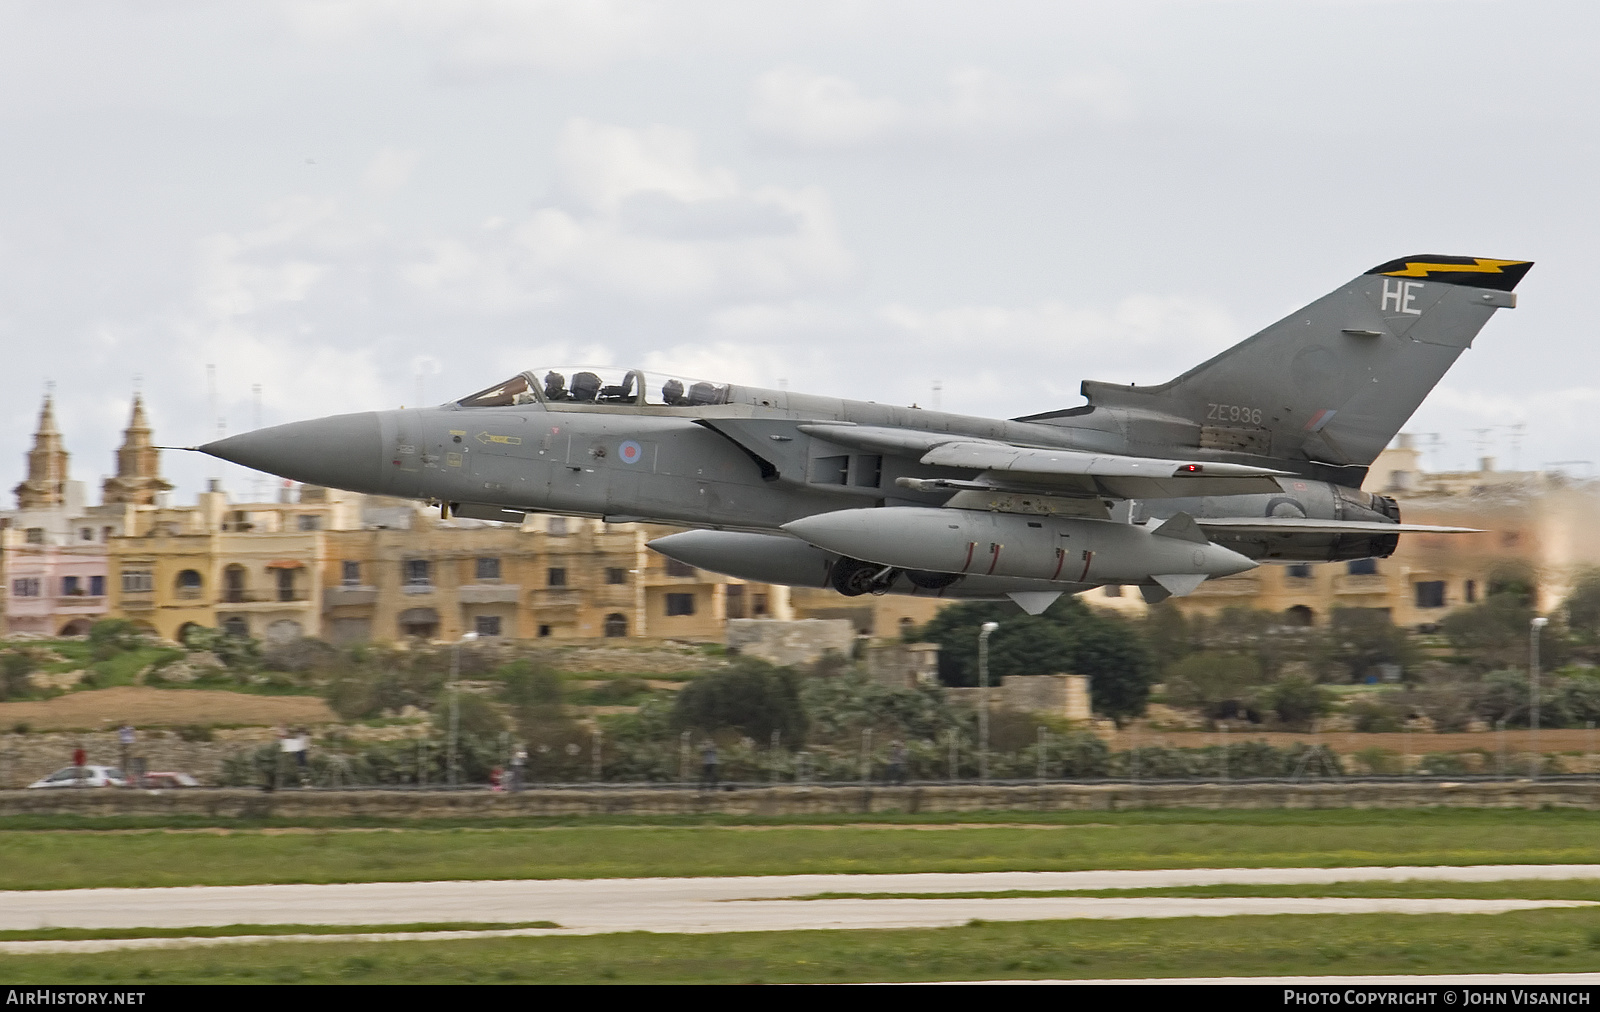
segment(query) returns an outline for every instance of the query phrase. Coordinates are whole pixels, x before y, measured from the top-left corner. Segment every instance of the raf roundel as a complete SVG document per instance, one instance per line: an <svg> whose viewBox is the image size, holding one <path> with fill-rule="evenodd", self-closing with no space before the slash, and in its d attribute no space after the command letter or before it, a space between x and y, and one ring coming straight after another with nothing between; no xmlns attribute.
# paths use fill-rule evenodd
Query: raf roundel
<svg viewBox="0 0 1600 1012"><path fill-rule="evenodd" d="M640 443L630 440L620 443L618 454L620 460L626 464L635 464L641 459L643 451Z"/></svg>

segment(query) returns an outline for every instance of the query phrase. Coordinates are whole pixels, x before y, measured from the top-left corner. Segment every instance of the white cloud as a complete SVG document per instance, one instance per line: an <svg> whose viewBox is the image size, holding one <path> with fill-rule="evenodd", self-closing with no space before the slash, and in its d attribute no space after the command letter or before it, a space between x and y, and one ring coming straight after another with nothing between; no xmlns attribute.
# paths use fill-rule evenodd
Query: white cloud
<svg viewBox="0 0 1600 1012"><path fill-rule="evenodd" d="M419 151L386 147L378 152L370 162L362 177L362 187L378 197L389 197L400 191L410 179L419 157Z"/></svg>
<svg viewBox="0 0 1600 1012"><path fill-rule="evenodd" d="M820 74L798 66L783 66L761 76L755 81L748 114L753 127L770 138L801 147L844 148L891 142L963 142L1040 136L1059 132L1085 120L1114 120L1128 117L1132 108L1123 79L1108 72L1085 73L1062 78L1044 86L1031 86L981 67L962 67L949 75L944 96L915 105L889 96L867 97L856 83L842 77Z"/></svg>
<svg viewBox="0 0 1600 1012"><path fill-rule="evenodd" d="M783 297L837 286L850 272L854 262L839 238L830 201L819 188L745 187L730 169L703 164L691 133L662 125L635 129L577 119L564 128L557 148L561 191L571 199L564 205L539 207L521 221L432 242L429 255L407 268L405 277L419 289L445 301L470 303L493 312L559 302L587 293L647 302L674 301L706 302Z"/></svg>
<svg viewBox="0 0 1600 1012"><path fill-rule="evenodd" d="M652 5L624 0L304 0L285 7L291 26L305 38L318 43L348 43L390 28L434 42L439 48L439 70L449 77L471 78L518 70L565 72L591 70L652 51L660 38L659 9Z"/></svg>

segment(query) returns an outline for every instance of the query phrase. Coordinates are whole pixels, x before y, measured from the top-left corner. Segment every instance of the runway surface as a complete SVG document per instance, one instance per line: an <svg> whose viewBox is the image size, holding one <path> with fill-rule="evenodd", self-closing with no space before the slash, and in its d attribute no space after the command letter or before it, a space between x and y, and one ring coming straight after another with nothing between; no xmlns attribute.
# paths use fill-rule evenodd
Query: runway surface
<svg viewBox="0 0 1600 1012"><path fill-rule="evenodd" d="M1014 920L1364 913L1494 913L1523 909L1597 905L1579 901L1502 899L1318 898L1027 897L984 899L783 899L819 893L910 893L1170 887L1229 884L1303 884L1420 879L1466 882L1600 878L1600 865L1525 865L1521 866L1319 868L785 876L669 879L467 881L0 892L0 930L29 930L47 927L108 928L217 926L235 924L395 925L425 922L556 922L560 929L428 933L427 938L638 931L690 933L787 930L937 927L962 924L972 919ZM0 952L89 951L93 949L239 943L236 938L0 942ZM255 936L248 941L348 941L349 935ZM361 938L401 940L391 933Z"/></svg>

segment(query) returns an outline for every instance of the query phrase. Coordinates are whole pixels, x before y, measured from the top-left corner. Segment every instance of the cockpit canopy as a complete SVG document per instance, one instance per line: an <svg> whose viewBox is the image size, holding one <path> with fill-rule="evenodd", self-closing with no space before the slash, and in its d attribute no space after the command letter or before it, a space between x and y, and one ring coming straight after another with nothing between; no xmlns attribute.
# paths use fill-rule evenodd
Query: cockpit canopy
<svg viewBox="0 0 1600 1012"><path fill-rule="evenodd" d="M497 407L535 403L587 405L594 404L683 407L725 404L729 401L730 389L728 385L663 374L647 377L643 371L634 369L624 371L602 367L570 367L545 370L541 376L537 370L525 371L503 382L457 401L460 407Z"/></svg>

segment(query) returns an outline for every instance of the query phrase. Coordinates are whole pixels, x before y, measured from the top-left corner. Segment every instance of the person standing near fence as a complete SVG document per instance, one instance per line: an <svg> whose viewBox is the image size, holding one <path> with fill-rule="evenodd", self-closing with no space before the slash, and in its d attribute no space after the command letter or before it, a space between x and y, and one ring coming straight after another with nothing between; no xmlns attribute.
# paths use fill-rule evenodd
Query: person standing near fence
<svg viewBox="0 0 1600 1012"><path fill-rule="evenodd" d="M509 788L512 793L520 792L523 788L524 782L524 776L528 760L527 750L519 747L514 753L511 763L511 776Z"/></svg>
<svg viewBox="0 0 1600 1012"><path fill-rule="evenodd" d="M130 770L131 751L136 741L136 731L130 724L124 723L118 729L118 736L120 760L120 767L126 779Z"/></svg>
<svg viewBox="0 0 1600 1012"><path fill-rule="evenodd" d="M718 775L719 757L715 742L708 738L703 742L701 750L702 756L702 787L714 790L718 784Z"/></svg>
<svg viewBox="0 0 1600 1012"><path fill-rule="evenodd" d="M907 755L907 750L902 740L897 738L892 741L890 747L887 774L887 782L892 785L903 785L906 780L905 766Z"/></svg>

